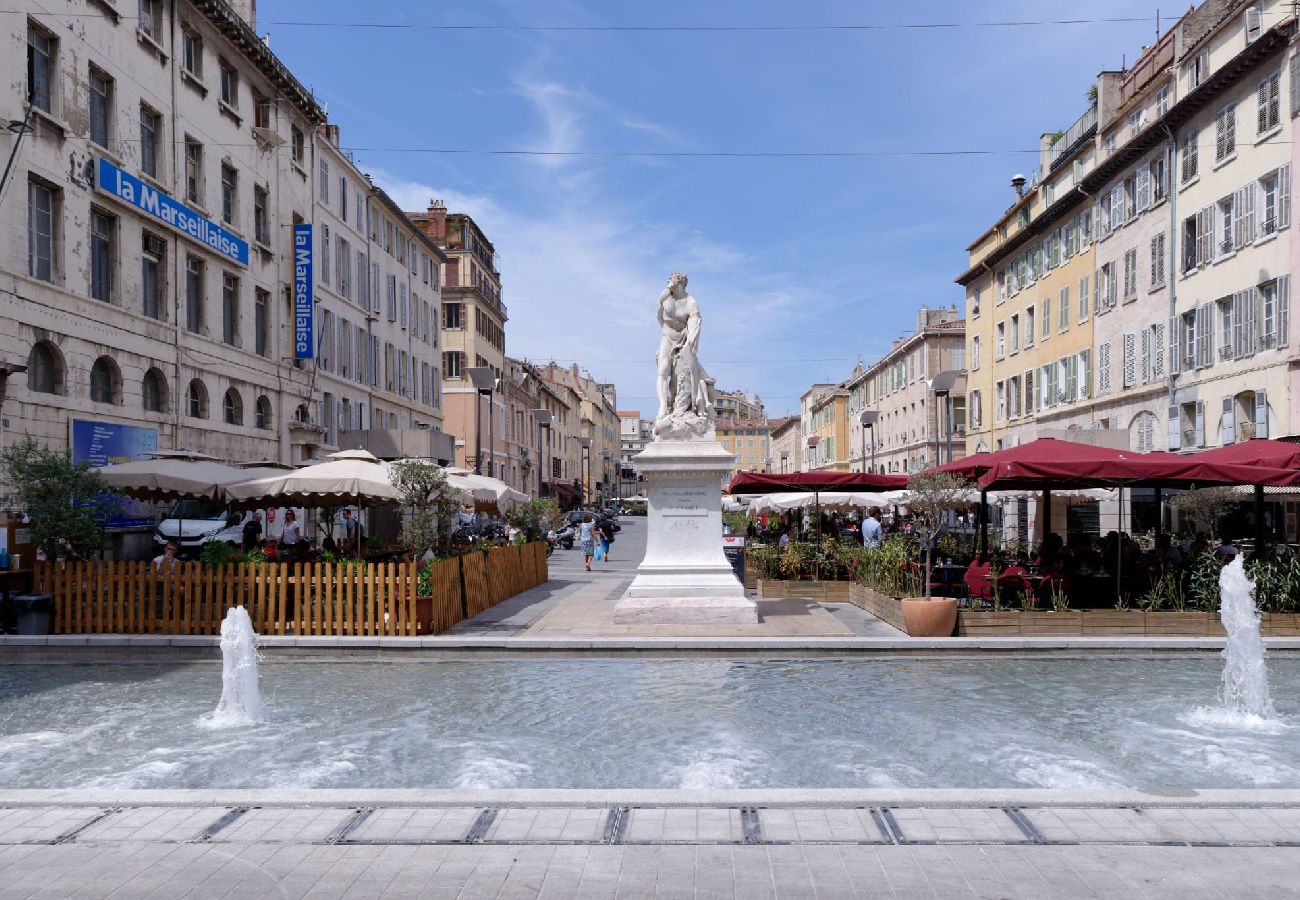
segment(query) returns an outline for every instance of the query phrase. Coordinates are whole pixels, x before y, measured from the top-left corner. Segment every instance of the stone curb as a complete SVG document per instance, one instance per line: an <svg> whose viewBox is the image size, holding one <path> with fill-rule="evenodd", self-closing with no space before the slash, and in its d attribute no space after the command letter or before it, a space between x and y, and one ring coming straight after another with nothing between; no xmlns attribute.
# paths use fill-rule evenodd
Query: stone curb
<svg viewBox="0 0 1300 900"><path fill-rule="evenodd" d="M20 789L0 791L0 807L175 806L345 807L445 807L490 806L530 807L665 806L675 807L762 806L838 808L881 807L1137 807L1154 808L1292 807L1300 805L1300 789L1051 790L1047 789L900 789L878 790L813 789L669 790L625 789L517 789L495 790L410 789L247 789L146 790Z"/></svg>

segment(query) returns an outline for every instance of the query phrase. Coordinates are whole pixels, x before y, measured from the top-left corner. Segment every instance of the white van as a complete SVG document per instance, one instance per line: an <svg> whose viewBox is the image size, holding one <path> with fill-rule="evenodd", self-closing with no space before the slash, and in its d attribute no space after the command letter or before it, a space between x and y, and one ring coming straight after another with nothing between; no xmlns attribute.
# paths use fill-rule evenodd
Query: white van
<svg viewBox="0 0 1300 900"><path fill-rule="evenodd" d="M215 501L200 499L186 499L177 501L155 530L154 542L160 550L167 542L176 542L183 557L197 556L204 544L215 541L226 543L236 548L242 547L244 524L251 518L253 511L235 511ZM283 528L285 508L273 507L262 510L262 540L277 540ZM308 538L304 513L301 509L295 509L296 518L303 528L304 538Z"/></svg>

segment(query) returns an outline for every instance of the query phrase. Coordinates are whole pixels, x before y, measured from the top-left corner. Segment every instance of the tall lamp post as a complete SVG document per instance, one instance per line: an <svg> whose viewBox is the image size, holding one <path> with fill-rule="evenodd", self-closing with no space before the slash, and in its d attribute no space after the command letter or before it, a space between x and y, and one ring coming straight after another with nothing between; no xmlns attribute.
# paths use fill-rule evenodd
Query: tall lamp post
<svg viewBox="0 0 1300 900"><path fill-rule="evenodd" d="M953 405L952 396L959 380L965 373L960 370L947 370L936 375L930 383L930 387L935 396L936 402L942 397L944 418L943 427L936 441L936 455L938 463L943 463L944 449L946 448L947 463L953 461L952 435L953 431Z"/></svg>
<svg viewBox="0 0 1300 900"><path fill-rule="evenodd" d="M583 477L582 507L586 508L590 506L591 456L592 439L588 437L578 437L577 441L582 449Z"/></svg>
<svg viewBox="0 0 1300 900"><path fill-rule="evenodd" d="M601 505L603 509L610 492L610 480L612 476L612 459L613 455L610 450L603 450L601 453L603 461L602 466L602 482L603 488L601 498Z"/></svg>
<svg viewBox="0 0 1300 900"><path fill-rule="evenodd" d="M860 422L864 431L863 437L864 443L864 457L866 456L865 447L868 437L866 432L870 432L870 465L867 472L874 474L874 427L878 420L880 413L877 411L865 410L860 413Z"/></svg>
<svg viewBox="0 0 1300 900"><path fill-rule="evenodd" d="M543 457L542 432L543 427L547 432L547 441L549 445L549 436L554 414L550 410L539 408L531 411L538 424L538 497L545 496L543 478L546 467Z"/></svg>
<svg viewBox="0 0 1300 900"><path fill-rule="evenodd" d="M476 404L476 451L475 474L482 474L482 464L481 406L483 397L487 396L489 409L489 455L494 447L492 397L497 381L494 371L489 367L471 367L466 369L477 393ZM493 476L493 466L490 458L488 472L489 477Z"/></svg>

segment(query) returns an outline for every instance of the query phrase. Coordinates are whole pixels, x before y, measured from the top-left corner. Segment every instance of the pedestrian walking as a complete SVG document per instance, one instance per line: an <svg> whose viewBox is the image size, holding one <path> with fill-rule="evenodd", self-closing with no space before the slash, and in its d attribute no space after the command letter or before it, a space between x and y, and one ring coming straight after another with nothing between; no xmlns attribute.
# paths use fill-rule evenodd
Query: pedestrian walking
<svg viewBox="0 0 1300 900"><path fill-rule="evenodd" d="M599 541L598 554L597 558L608 561L609 557L610 547L614 539L613 529L611 521L606 518L599 521L597 525L597 537Z"/></svg>
<svg viewBox="0 0 1300 900"><path fill-rule="evenodd" d="M584 512L579 529L579 540L584 560L585 569L590 573L595 550L595 539L594 528L591 515Z"/></svg>

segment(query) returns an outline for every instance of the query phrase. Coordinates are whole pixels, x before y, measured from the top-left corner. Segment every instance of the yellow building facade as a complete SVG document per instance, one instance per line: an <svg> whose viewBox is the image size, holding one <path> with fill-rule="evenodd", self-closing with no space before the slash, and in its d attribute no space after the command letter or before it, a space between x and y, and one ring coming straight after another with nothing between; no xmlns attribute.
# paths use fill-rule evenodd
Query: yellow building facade
<svg viewBox="0 0 1300 900"><path fill-rule="evenodd" d="M850 471L850 456L851 452L847 414L849 391L838 386L811 404L806 452L808 464L805 470Z"/></svg>
<svg viewBox="0 0 1300 900"><path fill-rule="evenodd" d="M1015 203L968 248L970 268L956 280L966 289L967 392L967 453L990 451L1024 443L1065 429L1078 405L1087 403L1093 391L1093 323L1099 288L1095 281L1094 200L1080 190L1080 181L1094 168L1095 106L1068 131L1042 138L1041 164L1048 176L1025 191L1023 177L1017 176Z"/></svg>

